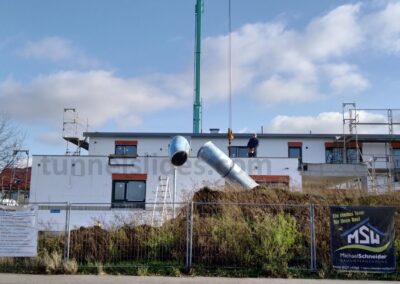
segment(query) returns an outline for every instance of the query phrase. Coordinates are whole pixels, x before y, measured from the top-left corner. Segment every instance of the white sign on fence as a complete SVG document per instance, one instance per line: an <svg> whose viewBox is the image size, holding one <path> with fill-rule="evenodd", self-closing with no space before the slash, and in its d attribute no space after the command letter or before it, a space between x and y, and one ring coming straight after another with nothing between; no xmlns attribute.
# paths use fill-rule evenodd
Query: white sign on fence
<svg viewBox="0 0 400 284"><path fill-rule="evenodd" d="M0 257L32 257L37 255L37 240L38 236L37 223L37 206L30 206L22 208L4 206L0 206Z"/></svg>

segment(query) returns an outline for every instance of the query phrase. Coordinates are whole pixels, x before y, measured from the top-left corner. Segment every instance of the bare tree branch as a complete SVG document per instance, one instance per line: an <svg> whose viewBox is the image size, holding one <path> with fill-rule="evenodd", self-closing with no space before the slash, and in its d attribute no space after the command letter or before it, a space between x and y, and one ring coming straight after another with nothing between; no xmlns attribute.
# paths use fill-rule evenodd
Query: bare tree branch
<svg viewBox="0 0 400 284"><path fill-rule="evenodd" d="M9 118L5 114L0 114L0 173L6 168L11 167L16 163L19 156L15 154L14 150L20 149L22 145L23 136L19 128L13 124Z"/></svg>

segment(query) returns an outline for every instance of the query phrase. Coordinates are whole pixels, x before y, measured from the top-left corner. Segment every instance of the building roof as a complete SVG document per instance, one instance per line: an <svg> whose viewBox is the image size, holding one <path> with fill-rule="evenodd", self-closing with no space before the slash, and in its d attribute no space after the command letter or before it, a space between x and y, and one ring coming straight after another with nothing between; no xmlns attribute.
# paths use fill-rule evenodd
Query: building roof
<svg viewBox="0 0 400 284"><path fill-rule="evenodd" d="M82 135L91 138L169 138L178 135L195 138L226 138L228 133L202 133L198 134L192 133L163 132L86 132ZM264 134L256 134L260 138L272 138L295 139L304 139L311 138L339 140L343 139L343 134L286 134L266 133ZM389 141L400 141L400 135L396 134L391 135L387 134L358 134L358 140L365 142L372 141L370 142ZM253 133L236 133L234 138L248 138L252 137ZM346 137L350 138L351 136L347 134Z"/></svg>

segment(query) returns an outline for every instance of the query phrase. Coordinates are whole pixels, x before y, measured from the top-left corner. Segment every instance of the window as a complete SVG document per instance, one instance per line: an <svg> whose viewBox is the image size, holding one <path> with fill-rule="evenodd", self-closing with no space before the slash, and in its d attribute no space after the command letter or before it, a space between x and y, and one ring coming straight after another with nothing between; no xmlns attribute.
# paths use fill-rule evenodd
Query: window
<svg viewBox="0 0 400 284"><path fill-rule="evenodd" d="M302 148L300 147L289 147L288 150L288 157L291 158L297 158L299 162L298 166L300 169L302 162Z"/></svg>
<svg viewBox="0 0 400 284"><path fill-rule="evenodd" d="M393 142L392 145L392 157L394 168L394 181L396 182L400 182L400 142Z"/></svg>
<svg viewBox="0 0 400 284"><path fill-rule="evenodd" d="M343 148L327 148L326 151L326 163L331 164L343 164Z"/></svg>
<svg viewBox="0 0 400 284"><path fill-rule="evenodd" d="M342 147L334 147L330 148L326 148L326 163L331 164L344 164L343 153L344 152ZM346 149L346 153L347 163L350 164L356 164L357 162L357 149L355 148L348 148ZM358 162L361 162L361 156L362 155L358 154Z"/></svg>
<svg viewBox="0 0 400 284"><path fill-rule="evenodd" d="M137 141L131 140L119 140L115 141L115 155L138 156L137 155Z"/></svg>
<svg viewBox="0 0 400 284"><path fill-rule="evenodd" d="M230 146L229 149L229 157L234 158L248 157L248 150L247 146Z"/></svg>
<svg viewBox="0 0 400 284"><path fill-rule="evenodd" d="M347 156L347 163L350 164L356 164L357 162L357 149L355 148L348 148L347 150L346 148ZM359 162L361 161L361 157L359 155Z"/></svg>
<svg viewBox="0 0 400 284"><path fill-rule="evenodd" d="M394 149L392 150L393 152L393 160L394 166L395 168L400 170L400 149Z"/></svg>
<svg viewBox="0 0 400 284"><path fill-rule="evenodd" d="M326 163L331 164L342 164L346 162L348 164L355 164L362 161L361 150L362 152L362 143L358 143L358 145L354 142L350 142L346 143L346 155L344 158L344 146L343 142L326 142L325 145Z"/></svg>
<svg viewBox="0 0 400 284"><path fill-rule="evenodd" d="M302 154L300 153L302 152L301 147L289 147L289 158L301 158Z"/></svg>
<svg viewBox="0 0 400 284"><path fill-rule="evenodd" d="M118 155L137 155L137 146L135 145L116 145L115 148L115 154Z"/></svg>
<svg viewBox="0 0 400 284"><path fill-rule="evenodd" d="M146 181L137 181L134 180L130 181L113 181L112 206L115 207L126 207L145 208L146 186Z"/></svg>
<svg viewBox="0 0 400 284"><path fill-rule="evenodd" d="M288 142L288 157L291 158L297 158L299 162L298 168L299 167L300 169L302 162L302 142Z"/></svg>
<svg viewBox="0 0 400 284"><path fill-rule="evenodd" d="M112 207L122 207L145 208L146 192L146 186L147 174L112 174L113 181L112 198Z"/></svg>

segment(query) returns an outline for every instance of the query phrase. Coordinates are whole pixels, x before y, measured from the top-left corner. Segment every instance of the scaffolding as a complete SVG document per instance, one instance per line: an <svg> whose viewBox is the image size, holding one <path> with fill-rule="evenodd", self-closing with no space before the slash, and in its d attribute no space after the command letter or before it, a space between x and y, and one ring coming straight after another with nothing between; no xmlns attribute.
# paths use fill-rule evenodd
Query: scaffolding
<svg viewBox="0 0 400 284"><path fill-rule="evenodd" d="M80 155L82 149L89 150L89 145L87 141L86 137L83 137L83 132L88 130L88 122L82 121L78 115L78 113L75 108L64 108L63 117L63 125L62 134L63 138L66 142L66 148L65 155Z"/></svg>
<svg viewBox="0 0 400 284"><path fill-rule="evenodd" d="M352 102L353 103L342 103L343 127L343 159L344 163L347 163L347 148L350 142L355 142L357 157L357 163L361 162L360 156L363 162L367 164L368 172L368 181L373 192L378 192L379 187L383 187L383 191L389 190L389 191L393 190L394 182L394 176L396 169L393 152L392 143L395 141L394 136L395 127L400 125L400 114L398 117L394 115L396 111L400 113L400 109L363 109L357 108L356 103ZM385 144L385 154L369 154L369 159L367 160L360 149L359 142L359 126L379 127L388 137L383 141ZM359 117L364 113L371 113L375 115L375 119L372 121L365 121ZM378 170L376 164L380 165L385 164L385 168ZM379 182L379 177L383 177L385 181L383 184ZM348 126L348 133L345 132Z"/></svg>

